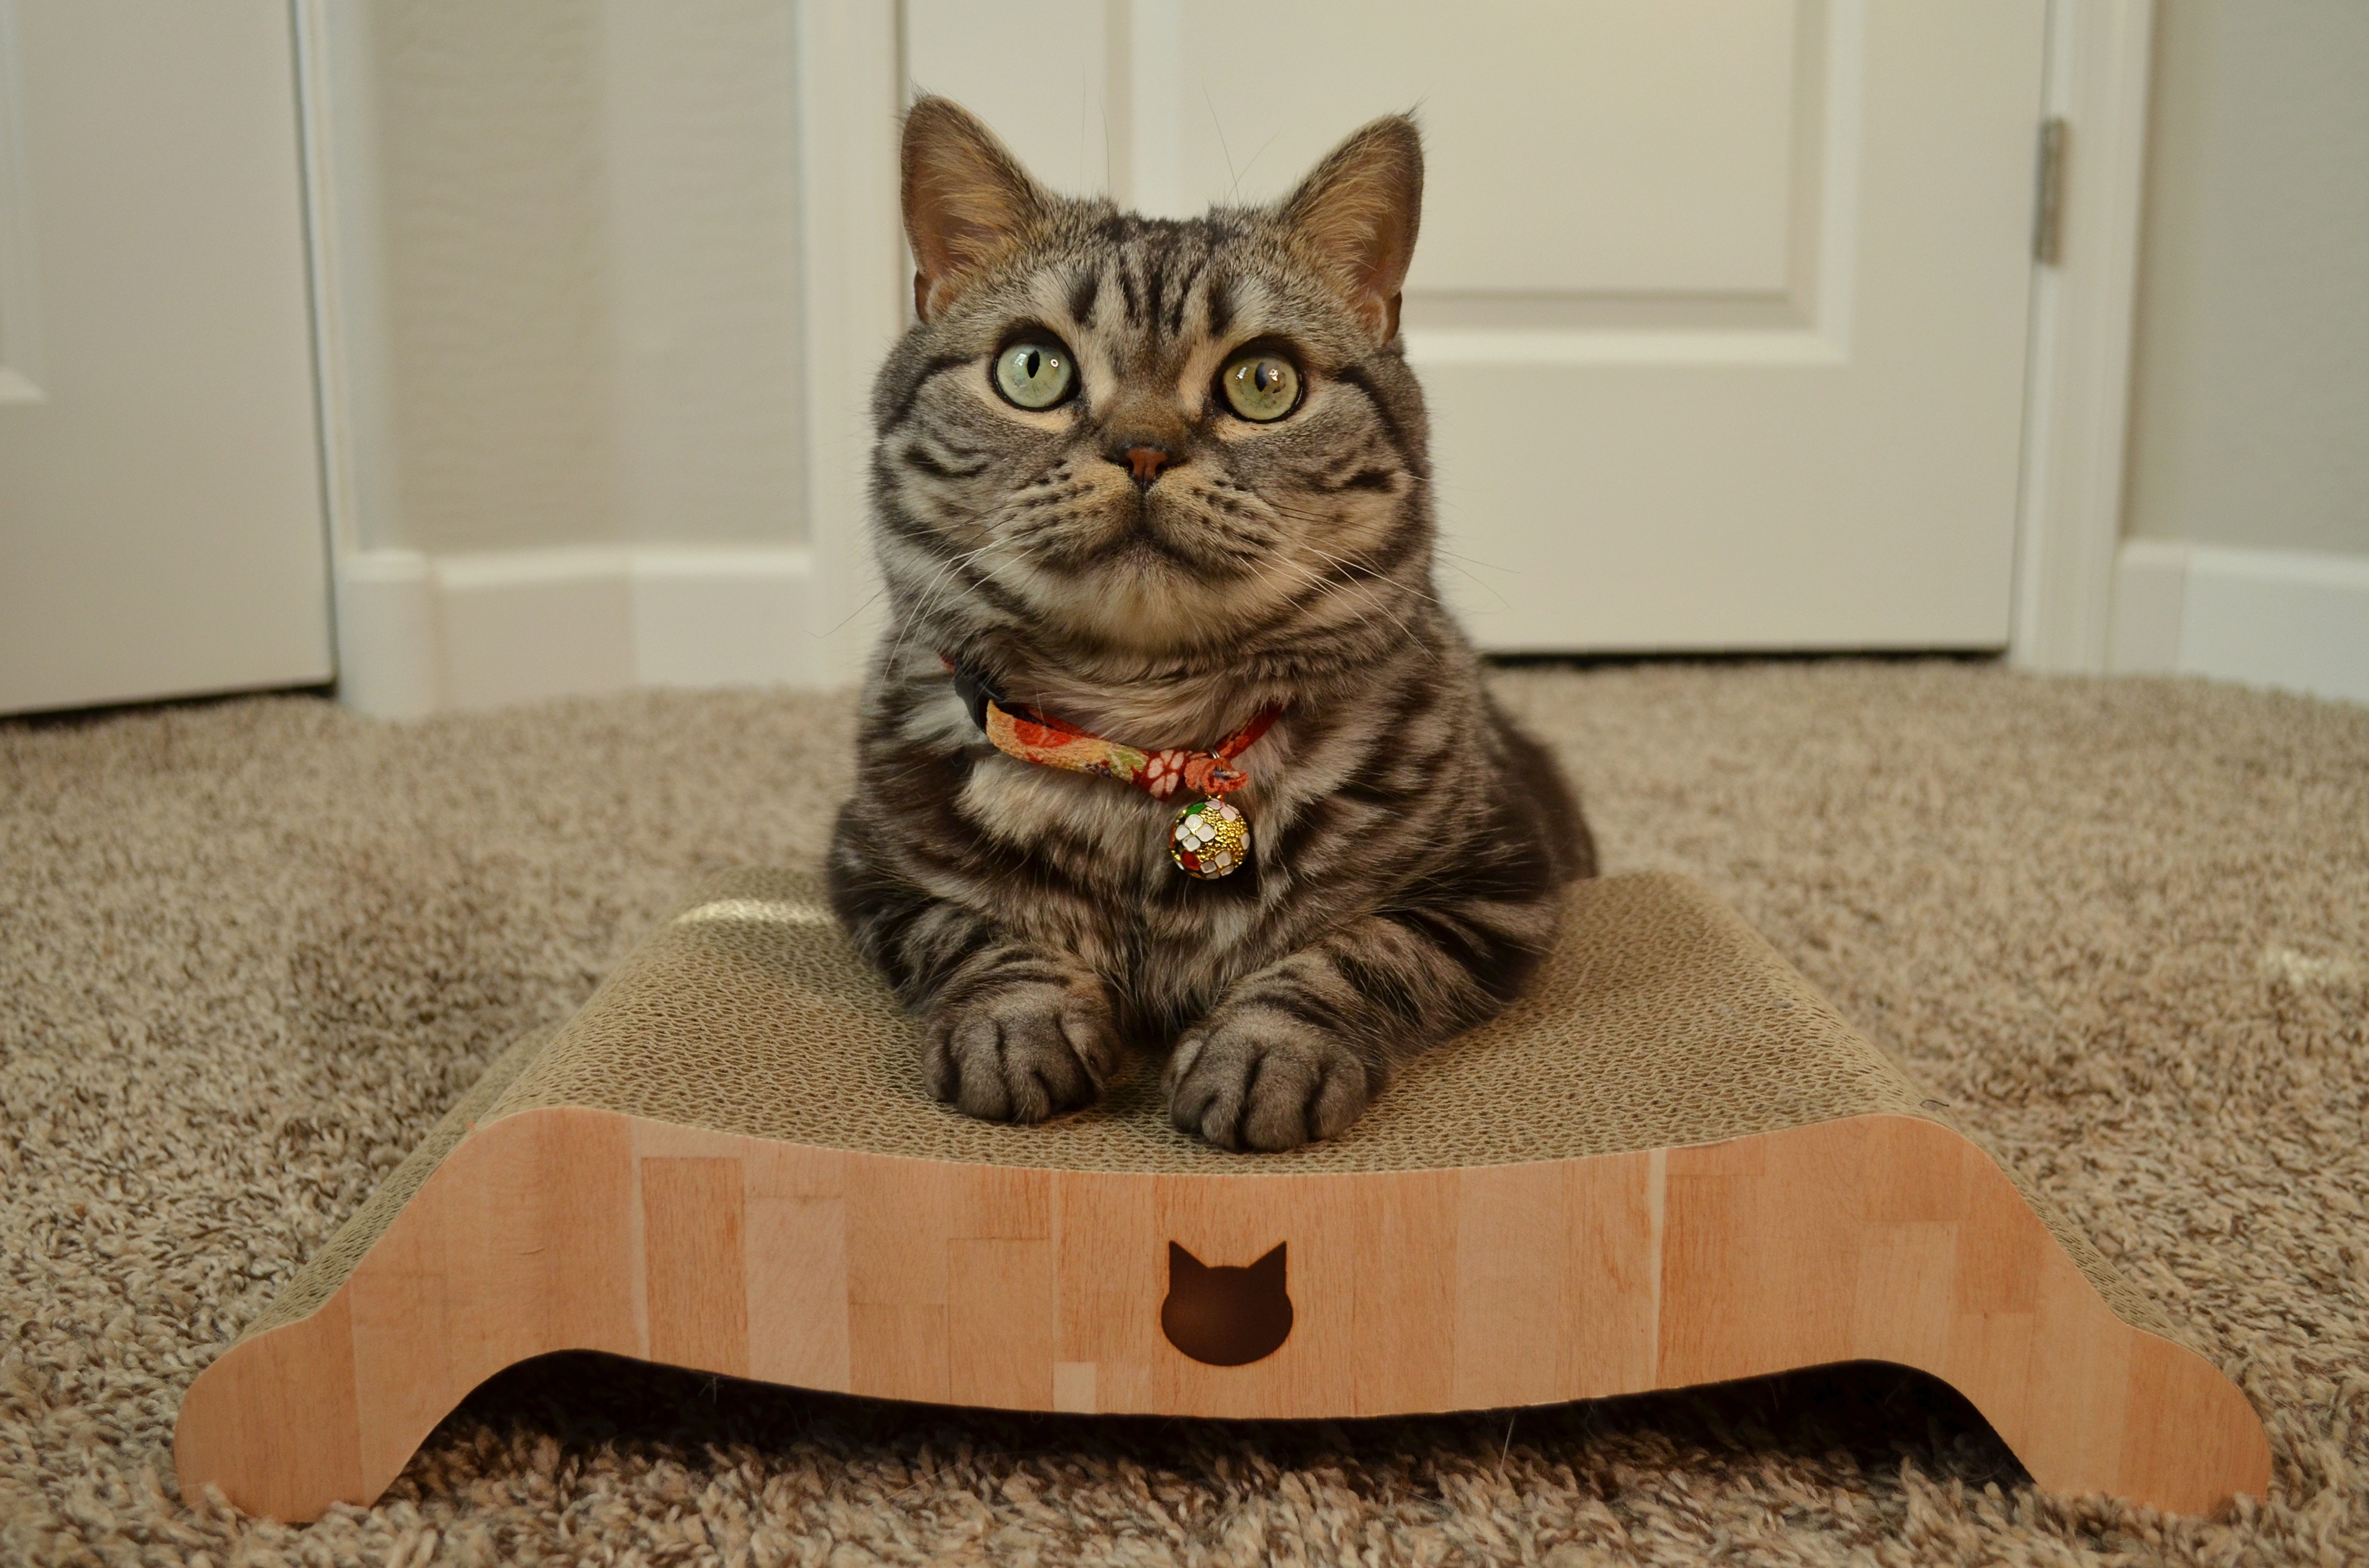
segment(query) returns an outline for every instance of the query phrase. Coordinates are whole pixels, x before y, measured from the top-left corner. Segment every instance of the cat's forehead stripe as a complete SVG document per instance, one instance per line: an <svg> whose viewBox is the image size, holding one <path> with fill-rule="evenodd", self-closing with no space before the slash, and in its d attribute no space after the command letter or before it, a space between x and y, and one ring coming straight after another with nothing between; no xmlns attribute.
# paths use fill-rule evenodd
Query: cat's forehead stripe
<svg viewBox="0 0 2369 1568"><path fill-rule="evenodd" d="M1205 305L1207 330L1211 337L1223 337L1230 327L1234 314L1234 303L1231 280L1222 271L1213 271L1208 283Z"/></svg>
<svg viewBox="0 0 2369 1568"><path fill-rule="evenodd" d="M1039 307L1050 312L1058 305L1081 332L1174 339L1192 330L1211 338L1226 337L1248 305L1253 310L1273 305L1272 293L1224 266L1212 246L1201 245L1187 258L1164 260L1126 250L1061 271L1049 269L1038 274L1032 289ZM1115 280L1122 304L1118 318L1108 318L1103 310L1106 282Z"/></svg>
<svg viewBox="0 0 2369 1568"><path fill-rule="evenodd" d="M1139 324L1140 308L1136 282L1126 256L1123 252L1119 258L1116 271L1121 291L1125 320L1131 326Z"/></svg>

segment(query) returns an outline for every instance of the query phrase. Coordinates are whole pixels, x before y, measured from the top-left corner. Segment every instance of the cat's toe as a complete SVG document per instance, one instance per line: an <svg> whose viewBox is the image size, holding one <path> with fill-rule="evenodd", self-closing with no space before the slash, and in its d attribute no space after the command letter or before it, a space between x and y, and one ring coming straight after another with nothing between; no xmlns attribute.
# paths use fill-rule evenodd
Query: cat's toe
<svg viewBox="0 0 2369 1568"><path fill-rule="evenodd" d="M1254 1016L1218 1022L1181 1041L1167 1069L1166 1086L1172 1120L1177 1127L1223 1148L1277 1151L1336 1136L1354 1123L1368 1103L1375 1087L1363 1059L1343 1040L1324 1029L1291 1019Z"/></svg>
<svg viewBox="0 0 2369 1568"><path fill-rule="evenodd" d="M1117 1066L1117 1040L1106 1002L1082 989L1035 981L997 990L944 1007L926 1031L922 1065L930 1088L939 1099L981 1119L1034 1123L1093 1102Z"/></svg>

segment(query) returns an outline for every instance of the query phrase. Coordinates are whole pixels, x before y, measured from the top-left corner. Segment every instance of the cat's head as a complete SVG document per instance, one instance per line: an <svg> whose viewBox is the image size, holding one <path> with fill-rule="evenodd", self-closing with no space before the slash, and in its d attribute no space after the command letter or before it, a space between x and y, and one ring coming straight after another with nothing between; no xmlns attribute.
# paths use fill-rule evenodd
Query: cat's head
<svg viewBox="0 0 2369 1568"><path fill-rule="evenodd" d="M883 371L876 391L875 523L883 566L900 613L957 649L1025 639L1043 648L1164 658L1288 639L1352 642L1411 593L1427 598L1432 542L1423 402L1397 346L1399 298L1418 226L1423 163L1413 123L1394 116L1357 130L1281 202L1183 221L1145 219L1045 190L980 121L947 100L930 97L910 112L902 147L903 213L914 257L917 321Z"/></svg>

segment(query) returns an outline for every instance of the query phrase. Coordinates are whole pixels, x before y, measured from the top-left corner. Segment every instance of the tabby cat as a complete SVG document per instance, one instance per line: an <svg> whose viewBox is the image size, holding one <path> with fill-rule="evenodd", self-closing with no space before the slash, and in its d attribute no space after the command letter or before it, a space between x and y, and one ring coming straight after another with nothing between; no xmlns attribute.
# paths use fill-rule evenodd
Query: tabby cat
<svg viewBox="0 0 2369 1568"><path fill-rule="evenodd" d="M978 1117L1031 1122L1091 1103L1136 1047L1170 1047L1162 1087L1174 1125L1222 1147L1279 1150L1347 1128L1408 1059L1504 1007L1555 935L1562 883L1594 872L1593 842L1551 759L1494 706L1474 653L1436 598L1425 408L1398 342L1399 296L1418 226L1423 165L1414 124L1389 117L1356 131L1279 204L1166 222L1050 193L968 112L935 97L913 107L902 135L902 195L918 316L876 380L874 532L892 612L863 698L856 791L840 818L830 868L836 913L924 1024L925 1078L939 1097ZM982 730L1002 715L1041 739L1075 730L1136 747L1208 750L1256 737L1223 762L1249 780L1226 798L1251 824L1249 856L1226 876L1184 876L1170 842L1180 800L1114 777L1038 765Z"/></svg>

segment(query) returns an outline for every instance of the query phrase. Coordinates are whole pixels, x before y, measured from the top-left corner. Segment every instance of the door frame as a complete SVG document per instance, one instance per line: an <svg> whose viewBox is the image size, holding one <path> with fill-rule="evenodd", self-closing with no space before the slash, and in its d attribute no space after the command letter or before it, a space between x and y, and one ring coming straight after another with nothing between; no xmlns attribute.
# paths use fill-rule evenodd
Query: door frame
<svg viewBox="0 0 2369 1568"><path fill-rule="evenodd" d="M2063 246L2056 265L2034 261L2009 662L2037 671L2102 673L2110 668L2117 553L2121 543L2133 342L2146 156L2155 0L2051 0L2042 117L2061 117L2067 126L2058 223Z"/></svg>
<svg viewBox="0 0 2369 1568"><path fill-rule="evenodd" d="M371 195L336 156L340 81L329 47L331 0L289 0L295 17L325 486L333 561L340 698L366 712L406 715L584 688L587 635L622 646L593 671L600 685L657 683L696 661L666 645L667 629L756 615L794 621L795 657L712 671L713 680L843 685L858 678L879 615L865 526L869 421L861 389L907 320L906 265L896 193L898 125L907 93L901 0L796 0L805 412L805 546L761 551L553 549L437 559L403 547L392 494L367 480L383 468L384 346L355 222ZM2061 115L2069 127L2060 215L2061 261L2034 264L2009 661L2033 670L2104 672L2112 639L2155 0L2050 0L2043 97L2034 120ZM487 624L527 628L544 617L574 627L576 637L472 635ZM1175 0L1107 0L1116 10L1168 12ZM640 609L670 595L669 614Z"/></svg>

